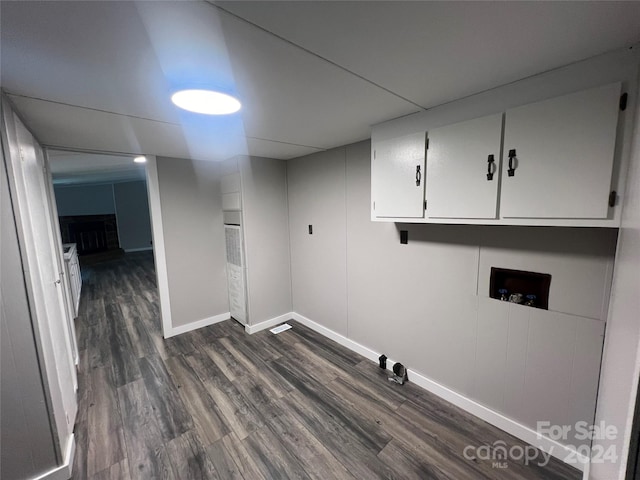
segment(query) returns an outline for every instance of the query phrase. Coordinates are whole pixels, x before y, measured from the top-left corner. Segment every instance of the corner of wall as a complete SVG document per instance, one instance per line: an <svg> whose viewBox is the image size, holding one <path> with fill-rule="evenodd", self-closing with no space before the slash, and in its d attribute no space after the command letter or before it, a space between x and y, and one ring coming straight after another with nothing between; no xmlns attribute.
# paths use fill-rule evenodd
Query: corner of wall
<svg viewBox="0 0 640 480"><path fill-rule="evenodd" d="M160 196L160 191L157 161L156 156L147 155L147 162L146 175L149 205L152 229L153 248L157 282L161 313L163 334L165 338L172 336L172 324L168 277L164 239L164 234Z"/></svg>

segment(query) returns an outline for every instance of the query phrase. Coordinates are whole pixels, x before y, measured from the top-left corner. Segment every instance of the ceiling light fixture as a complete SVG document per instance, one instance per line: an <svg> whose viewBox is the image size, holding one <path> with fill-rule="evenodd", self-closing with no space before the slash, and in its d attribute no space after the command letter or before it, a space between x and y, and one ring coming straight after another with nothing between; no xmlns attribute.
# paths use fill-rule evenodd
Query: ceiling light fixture
<svg viewBox="0 0 640 480"><path fill-rule="evenodd" d="M146 159L147 160L145 156L137 156L139 157L135 157L134 160L135 163L146 163Z"/></svg>
<svg viewBox="0 0 640 480"><path fill-rule="evenodd" d="M198 89L188 89L175 92L171 97L172 102L177 106L185 110L192 112L211 115L224 115L237 112L241 108L241 104L239 100L227 94L210 90Z"/></svg>

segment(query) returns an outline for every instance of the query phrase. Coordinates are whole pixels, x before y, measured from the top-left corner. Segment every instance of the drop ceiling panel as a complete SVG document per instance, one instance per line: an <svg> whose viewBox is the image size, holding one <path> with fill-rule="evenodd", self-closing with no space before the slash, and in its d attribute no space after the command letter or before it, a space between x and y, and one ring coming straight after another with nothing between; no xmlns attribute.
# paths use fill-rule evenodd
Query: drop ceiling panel
<svg viewBox="0 0 640 480"><path fill-rule="evenodd" d="M246 140L238 125L216 124L217 118L198 118L187 126L146 120L27 98L9 96L40 142L49 146L132 154L147 154L204 160L223 160L237 154L247 154Z"/></svg>
<svg viewBox="0 0 640 480"><path fill-rule="evenodd" d="M177 121L176 111L167 96L168 86L143 22L133 2L87 2L35 1L31 2L2 2L1 24L2 28L2 85L8 92L113 112L167 121Z"/></svg>
<svg viewBox="0 0 640 480"><path fill-rule="evenodd" d="M262 27L381 85L425 107L430 107L601 53L640 41L640 2L267 2L216 2L222 7Z"/></svg>
<svg viewBox="0 0 640 480"><path fill-rule="evenodd" d="M28 124L44 143L68 147L206 159L245 154L286 158L369 138L371 125L419 110L414 103L430 106L640 40L640 2L225 2L222 6L258 24L261 28L203 1L138 2L48 1L40 2L0 2L2 87L9 92ZM221 120L183 113L170 103L169 92L189 81L210 82L236 92L244 104L240 113Z"/></svg>
<svg viewBox="0 0 640 480"><path fill-rule="evenodd" d="M243 101L243 118L247 135L267 139L319 148L327 148L342 145L370 137L370 126L383 120L416 112L419 108L329 63L242 21L223 14L221 18L238 91Z"/></svg>
<svg viewBox="0 0 640 480"><path fill-rule="evenodd" d="M132 155L147 154L171 157L218 161L240 154L245 154L263 157L288 159L315 153L321 149L299 145L284 144L263 139L238 137L237 144L215 154L221 145L208 143L203 150L200 146L206 141L195 142L190 147L185 139L186 135L181 126L150 121L33 99L15 96L9 96L21 113L39 141L49 146L68 149L89 150L109 152L123 152L131 155L105 157L104 155L67 152L53 150L52 172L56 173L61 172L85 172L105 167L101 159L109 158L108 166L120 166L131 162Z"/></svg>
<svg viewBox="0 0 640 480"><path fill-rule="evenodd" d="M336 67L228 15L203 2L2 2L2 83L7 92L20 95L19 108L27 108L22 114L37 123L31 126L42 140L55 145L72 146L98 150L137 152L210 159L228 153L232 155L257 152L278 158L285 158L368 138L371 124L416 111L414 106ZM208 83L236 92L243 102L243 110L230 121L234 148L219 147L229 137L218 132L221 122L178 111L169 101L170 91L191 81L200 84ZM74 105L100 111L75 111ZM64 104L38 103L37 98ZM110 113L125 114L124 118L111 117Z"/></svg>

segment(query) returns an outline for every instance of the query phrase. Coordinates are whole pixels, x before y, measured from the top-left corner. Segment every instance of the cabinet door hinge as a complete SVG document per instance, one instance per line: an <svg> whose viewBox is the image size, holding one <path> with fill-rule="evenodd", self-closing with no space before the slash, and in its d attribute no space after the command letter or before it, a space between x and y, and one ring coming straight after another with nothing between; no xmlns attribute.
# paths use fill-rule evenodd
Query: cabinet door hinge
<svg viewBox="0 0 640 480"><path fill-rule="evenodd" d="M609 196L608 203L609 207L614 207L616 202L617 197L617 193L616 191L612 191Z"/></svg>
<svg viewBox="0 0 640 480"><path fill-rule="evenodd" d="M374 200L373 205L373 209L375 212L376 205Z"/></svg>
<svg viewBox="0 0 640 480"><path fill-rule="evenodd" d="M376 150L374 150L373 154L373 158L376 159Z"/></svg>
<svg viewBox="0 0 640 480"><path fill-rule="evenodd" d="M627 93L623 93L620 97L619 107L621 111L622 111L626 110L627 104L628 95Z"/></svg>
<svg viewBox="0 0 640 480"><path fill-rule="evenodd" d="M427 202L425 199L424 204L424 209L426 212L427 208Z"/></svg>
<svg viewBox="0 0 640 480"><path fill-rule="evenodd" d="M426 149L430 148L429 147L429 138L427 138L426 141Z"/></svg>

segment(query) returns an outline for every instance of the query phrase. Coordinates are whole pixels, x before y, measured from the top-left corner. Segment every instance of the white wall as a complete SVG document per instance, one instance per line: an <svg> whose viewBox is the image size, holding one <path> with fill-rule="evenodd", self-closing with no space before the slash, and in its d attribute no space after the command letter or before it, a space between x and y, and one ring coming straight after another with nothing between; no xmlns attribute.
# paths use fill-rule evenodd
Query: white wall
<svg viewBox="0 0 640 480"><path fill-rule="evenodd" d="M162 215L166 266L167 270L172 328L183 327L195 322L202 322L217 315L228 314L229 310L227 291L225 245L220 186L220 177L226 173L224 165L219 163L196 161L163 157L157 157L158 186Z"/></svg>
<svg viewBox="0 0 640 480"><path fill-rule="evenodd" d="M151 248L151 227L146 182L142 181L87 185L55 186L54 189L59 216L106 215L115 214L117 223L120 247L126 251L132 251Z"/></svg>
<svg viewBox="0 0 640 480"><path fill-rule="evenodd" d="M370 221L370 142L364 142L289 161L289 188L293 298L294 311L373 350L384 353L434 381L534 429L537 419L568 424L576 419L593 421L603 327L602 315L610 279L616 236L615 229L586 229L428 225L400 225ZM552 274L550 312L524 307L513 307L487 297L490 266L513 268ZM409 230L409 245L400 245L398 228ZM547 373L551 363L558 374L559 384L551 381ZM522 331L509 333L509 325L518 325ZM308 224L314 224L313 236L308 234ZM581 368L572 366L577 358Z"/></svg>
<svg viewBox="0 0 640 480"><path fill-rule="evenodd" d="M347 248L346 239L347 217L345 209L345 160L344 149L335 149L288 162L288 186L291 251L292 290L294 311L311 319L318 319L323 325L343 335L347 335ZM308 225L313 227L313 233L309 234Z"/></svg>
<svg viewBox="0 0 640 480"><path fill-rule="evenodd" d="M388 122L373 128L373 136L379 140L443 125L496 112L522 104L616 81L623 81L623 90L629 94L627 110L621 113L616 148L616 157L623 160L614 171L612 187L620 197L619 207L614 209L616 219L622 219L618 252L615 264L616 278L611 291L612 304L609 314L598 401L597 420L603 420L618 429L618 437L612 442L596 442L598 446L613 447L618 460L593 463L590 477L600 479L622 479L624 474L631 420L638 377L638 360L635 360L640 342L637 319L639 310L637 300L639 282L638 273L638 136L636 106L638 90L638 73L640 62L640 51L635 47L599 56L476 95L417 114ZM591 311L599 302L599 295L586 300L582 305ZM603 319L606 315L607 302L602 302ZM600 278L592 273L591 278Z"/></svg>
<svg viewBox="0 0 640 480"><path fill-rule="evenodd" d="M249 324L254 325L292 312L288 211L286 161L256 157L238 157L241 181L243 225L247 269Z"/></svg>
<svg viewBox="0 0 640 480"><path fill-rule="evenodd" d="M54 189L59 216L105 215L111 214L115 214L115 210L112 184L101 184L99 185L61 186L54 186Z"/></svg>

